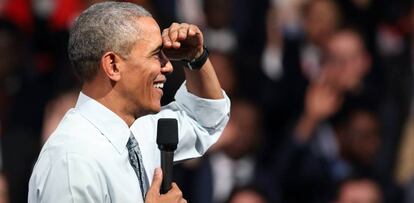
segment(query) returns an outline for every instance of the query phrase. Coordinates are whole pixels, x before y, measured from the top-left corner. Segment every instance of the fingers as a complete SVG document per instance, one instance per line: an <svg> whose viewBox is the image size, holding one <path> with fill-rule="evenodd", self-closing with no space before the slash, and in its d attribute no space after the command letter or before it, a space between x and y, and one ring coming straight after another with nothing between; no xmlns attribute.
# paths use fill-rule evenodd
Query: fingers
<svg viewBox="0 0 414 203"><path fill-rule="evenodd" d="M181 190L179 188L176 183L172 183L171 188L166 194L162 195L159 193L162 181L162 171L160 168L156 168L154 173L153 180L151 185L146 196L145 202L148 203L168 202L181 203L187 203L187 201L183 198L183 194Z"/></svg>
<svg viewBox="0 0 414 203"><path fill-rule="evenodd" d="M177 24L179 23L174 23L168 28L163 30L162 35L163 43L166 49L167 48L172 48L170 47L177 49L181 47L181 42L186 40L191 37L195 37L199 33L201 36L201 32L197 26L185 23ZM199 41L201 40L196 40Z"/></svg>
<svg viewBox="0 0 414 203"><path fill-rule="evenodd" d="M171 197L173 199L177 201L175 202L183 203L181 202L185 202L187 201L183 198L183 194L182 191L181 191L176 183L172 183L172 187L168 192L166 195Z"/></svg>
<svg viewBox="0 0 414 203"><path fill-rule="evenodd" d="M169 36L169 29L167 28L168 29L164 29L162 33L163 46L166 48L171 48L172 44L171 40Z"/></svg>
<svg viewBox="0 0 414 203"><path fill-rule="evenodd" d="M173 182L171 185L172 186L170 190L168 192L169 195L172 195L178 198L182 198L183 195L177 184Z"/></svg>
<svg viewBox="0 0 414 203"><path fill-rule="evenodd" d="M147 197L149 195L155 194L159 195L159 193L163 177L162 176L162 170L160 168L156 168L154 172L153 180L151 185L148 191Z"/></svg>

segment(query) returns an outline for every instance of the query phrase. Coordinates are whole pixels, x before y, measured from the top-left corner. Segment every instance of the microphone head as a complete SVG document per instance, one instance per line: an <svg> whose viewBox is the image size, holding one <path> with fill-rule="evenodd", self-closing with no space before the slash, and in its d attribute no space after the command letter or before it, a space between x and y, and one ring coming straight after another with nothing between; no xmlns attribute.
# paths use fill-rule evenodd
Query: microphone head
<svg viewBox="0 0 414 203"><path fill-rule="evenodd" d="M177 120L172 118L162 118L158 120L157 133L157 143L158 147L160 150L169 151L173 151L177 148L178 140L178 129Z"/></svg>

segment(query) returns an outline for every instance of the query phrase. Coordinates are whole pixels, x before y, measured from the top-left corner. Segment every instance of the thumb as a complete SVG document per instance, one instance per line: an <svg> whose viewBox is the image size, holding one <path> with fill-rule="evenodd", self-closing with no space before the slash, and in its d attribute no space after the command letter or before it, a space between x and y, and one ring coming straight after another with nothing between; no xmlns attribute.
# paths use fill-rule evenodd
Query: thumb
<svg viewBox="0 0 414 203"><path fill-rule="evenodd" d="M148 193L154 193L159 194L160 189L162 181L163 175L162 177L162 172L161 168L156 168L154 172L153 179L152 183L149 189Z"/></svg>

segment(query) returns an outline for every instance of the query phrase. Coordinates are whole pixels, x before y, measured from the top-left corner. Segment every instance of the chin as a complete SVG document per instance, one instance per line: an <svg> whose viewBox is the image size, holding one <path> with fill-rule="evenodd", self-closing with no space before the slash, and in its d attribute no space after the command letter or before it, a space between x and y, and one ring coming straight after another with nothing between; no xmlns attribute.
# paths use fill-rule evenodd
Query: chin
<svg viewBox="0 0 414 203"><path fill-rule="evenodd" d="M159 107L155 109L151 112L154 114L159 113L161 109L161 107Z"/></svg>
<svg viewBox="0 0 414 203"><path fill-rule="evenodd" d="M154 105L149 108L148 109L148 114L155 114L159 112L160 112L161 108L161 106L159 103L156 105Z"/></svg>

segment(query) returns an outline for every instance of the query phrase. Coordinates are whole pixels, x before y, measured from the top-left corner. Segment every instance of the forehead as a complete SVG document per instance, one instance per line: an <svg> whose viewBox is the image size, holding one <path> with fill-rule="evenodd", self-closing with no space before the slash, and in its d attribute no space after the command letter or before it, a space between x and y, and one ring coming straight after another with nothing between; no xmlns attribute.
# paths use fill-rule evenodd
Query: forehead
<svg viewBox="0 0 414 203"><path fill-rule="evenodd" d="M151 49L151 48L158 47L162 42L161 33L160 28L155 20L151 17L141 17L137 19L138 26L140 27L140 35L139 40L137 44L143 46L145 46Z"/></svg>
<svg viewBox="0 0 414 203"><path fill-rule="evenodd" d="M340 33L336 35L330 40L329 47L330 51L358 51L363 49L362 41L361 40L358 35L348 32L343 32L345 33Z"/></svg>

